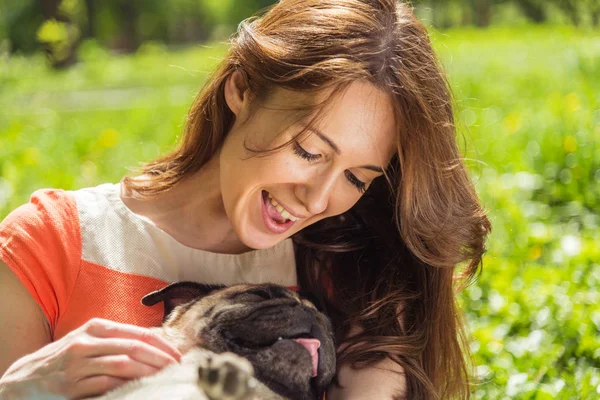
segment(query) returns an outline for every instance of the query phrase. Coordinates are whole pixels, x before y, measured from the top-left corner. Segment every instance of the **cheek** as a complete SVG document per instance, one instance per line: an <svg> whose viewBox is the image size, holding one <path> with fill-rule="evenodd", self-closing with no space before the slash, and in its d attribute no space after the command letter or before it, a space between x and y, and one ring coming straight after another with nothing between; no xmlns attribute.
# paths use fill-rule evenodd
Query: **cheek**
<svg viewBox="0 0 600 400"><path fill-rule="evenodd" d="M300 168L294 164L289 162L286 158L275 154L256 158L251 160L246 164L240 166L241 172L247 177L246 182L259 185L266 185L291 182L295 181L301 173Z"/></svg>
<svg viewBox="0 0 600 400"><path fill-rule="evenodd" d="M221 190L228 193L229 207L236 203L242 204L247 201L254 202L254 195L257 191L265 189L270 190L279 185L293 183L298 183L308 179L307 171L288 157L276 153L271 155L265 156L251 157L244 160L239 160L228 173L228 182L222 182L226 187Z"/></svg>
<svg viewBox="0 0 600 400"><path fill-rule="evenodd" d="M250 155L246 155L239 158L230 170L230 179L237 187L242 188L270 182L279 175L285 174L285 169L272 156Z"/></svg>
<svg viewBox="0 0 600 400"><path fill-rule="evenodd" d="M272 182L291 183L301 183L310 180L315 171L303 160L292 154L290 150L285 148L273 154L262 159L260 170L263 176L268 176Z"/></svg>

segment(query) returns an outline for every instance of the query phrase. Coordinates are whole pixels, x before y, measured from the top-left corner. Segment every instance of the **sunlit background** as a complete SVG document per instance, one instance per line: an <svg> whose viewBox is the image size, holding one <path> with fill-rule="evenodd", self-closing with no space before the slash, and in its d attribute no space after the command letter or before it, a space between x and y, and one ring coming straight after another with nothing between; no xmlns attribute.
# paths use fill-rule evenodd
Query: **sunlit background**
<svg viewBox="0 0 600 400"><path fill-rule="evenodd" d="M459 296L470 324L475 365L480 382L472 391L478 399L600 399L600 54L600 1L552 0L433 0L414 3L416 12L431 29L432 40L448 73L457 100L457 118L461 123L460 143L478 191L494 224L481 279ZM206 77L225 52L227 39L242 19L273 2L265 0L0 0L0 219L26 200L35 189L46 187L73 189L116 181L144 161L148 161L171 148L179 137L187 108Z"/></svg>

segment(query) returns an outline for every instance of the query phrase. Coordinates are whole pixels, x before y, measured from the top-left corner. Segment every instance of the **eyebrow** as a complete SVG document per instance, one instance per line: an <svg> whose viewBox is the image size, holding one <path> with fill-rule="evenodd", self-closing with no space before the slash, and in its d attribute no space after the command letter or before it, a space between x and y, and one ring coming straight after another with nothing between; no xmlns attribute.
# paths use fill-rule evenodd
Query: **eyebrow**
<svg viewBox="0 0 600 400"><path fill-rule="evenodd" d="M329 138L322 132L316 128L312 127L308 127L306 128L314 133L322 140L332 148L336 154L340 155L341 152L338 146ZM361 168L366 169L383 174L384 173L383 169L377 166L373 165L365 165L358 167Z"/></svg>

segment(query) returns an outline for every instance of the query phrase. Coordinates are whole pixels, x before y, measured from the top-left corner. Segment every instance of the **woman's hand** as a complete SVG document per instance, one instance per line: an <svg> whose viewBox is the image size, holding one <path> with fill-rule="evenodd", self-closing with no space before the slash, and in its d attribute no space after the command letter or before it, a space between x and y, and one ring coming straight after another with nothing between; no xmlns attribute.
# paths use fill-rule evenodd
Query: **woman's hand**
<svg viewBox="0 0 600 400"><path fill-rule="evenodd" d="M180 361L181 353L171 345L149 329L101 319L92 319L81 327L55 342L48 344L35 352L23 357L10 366L0 380L0 399L10 398L27 399L56 396L77 399L100 395L121 385L129 380L153 374L171 363Z"/></svg>

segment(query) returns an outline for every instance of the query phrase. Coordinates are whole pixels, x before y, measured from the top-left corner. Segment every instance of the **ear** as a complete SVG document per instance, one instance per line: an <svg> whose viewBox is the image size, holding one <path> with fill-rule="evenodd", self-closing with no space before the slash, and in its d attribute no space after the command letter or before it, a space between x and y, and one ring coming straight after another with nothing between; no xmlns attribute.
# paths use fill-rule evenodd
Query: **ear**
<svg viewBox="0 0 600 400"><path fill-rule="evenodd" d="M247 95L248 86L247 75L241 70L235 70L226 80L224 90L224 96L227 104L231 111L238 117L244 106L245 95Z"/></svg>
<svg viewBox="0 0 600 400"><path fill-rule="evenodd" d="M163 301L164 311L163 322L173 310L177 306L205 296L216 290L222 289L226 285L219 285L205 284L194 282L178 282L169 285L162 289L150 293L143 297L141 301L143 305L152 306Z"/></svg>

